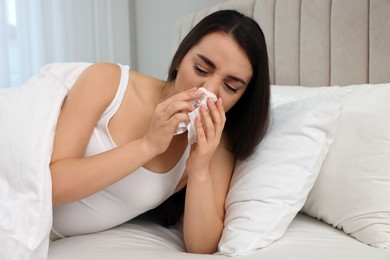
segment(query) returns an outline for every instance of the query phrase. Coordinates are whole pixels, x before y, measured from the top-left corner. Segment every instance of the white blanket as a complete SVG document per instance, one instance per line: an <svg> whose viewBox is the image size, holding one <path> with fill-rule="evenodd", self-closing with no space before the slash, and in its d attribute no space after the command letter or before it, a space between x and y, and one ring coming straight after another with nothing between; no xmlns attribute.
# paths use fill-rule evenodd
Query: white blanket
<svg viewBox="0 0 390 260"><path fill-rule="evenodd" d="M0 259L47 259L49 239L49 235L52 223L51 181L49 165L52 149L56 124L60 109L69 88L69 78L75 77L61 77L55 73L64 69L74 72L72 76L78 75L88 64L71 64L72 71L68 65L64 67L59 64L46 66L35 76L18 88L0 89L0 96L0 226Z"/></svg>

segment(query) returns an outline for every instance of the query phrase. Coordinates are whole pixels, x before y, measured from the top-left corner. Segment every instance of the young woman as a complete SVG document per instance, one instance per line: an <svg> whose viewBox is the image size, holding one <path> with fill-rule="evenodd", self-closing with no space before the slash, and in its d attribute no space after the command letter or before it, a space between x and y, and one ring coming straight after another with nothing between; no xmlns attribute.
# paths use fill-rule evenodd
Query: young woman
<svg viewBox="0 0 390 260"><path fill-rule="evenodd" d="M162 204L166 211L174 212L173 223L182 216L185 243L187 251L197 253L215 253L223 229L224 217L224 204L236 159L244 159L250 155L265 134L268 120L270 91L267 52L263 34L259 26L251 19L235 11L219 11L206 17L193 28L181 43L172 61L167 81L163 81L129 70L126 66L103 63L91 65L80 76L70 91L62 108L57 126L51 164L53 192L53 232L59 236L68 236L100 231L120 224ZM201 97L200 86L217 95L217 102L207 101L207 107L200 107L200 116L195 119L197 143L189 146L186 133L174 135L179 122L189 122L188 113L193 110L189 102ZM172 218L168 217L168 223L172 225ZM175 199L178 195L186 198Z"/></svg>

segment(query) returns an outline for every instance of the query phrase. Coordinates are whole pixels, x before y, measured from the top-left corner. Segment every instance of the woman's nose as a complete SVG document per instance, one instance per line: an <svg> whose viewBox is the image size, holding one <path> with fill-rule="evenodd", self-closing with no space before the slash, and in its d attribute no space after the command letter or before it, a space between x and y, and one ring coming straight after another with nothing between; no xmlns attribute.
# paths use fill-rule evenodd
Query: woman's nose
<svg viewBox="0 0 390 260"><path fill-rule="evenodd" d="M202 87L206 88L207 90L211 92L217 96L218 96L218 92L221 85L218 81L214 80L209 80L205 82Z"/></svg>

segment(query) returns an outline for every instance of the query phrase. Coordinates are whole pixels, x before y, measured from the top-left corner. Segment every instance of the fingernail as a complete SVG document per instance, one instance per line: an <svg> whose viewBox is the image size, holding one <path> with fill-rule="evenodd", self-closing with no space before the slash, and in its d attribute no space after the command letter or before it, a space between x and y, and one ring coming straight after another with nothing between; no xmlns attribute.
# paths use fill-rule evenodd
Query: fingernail
<svg viewBox="0 0 390 260"><path fill-rule="evenodd" d="M197 96L203 94L202 91L201 91L195 87L196 88L191 89L195 96L196 94Z"/></svg>

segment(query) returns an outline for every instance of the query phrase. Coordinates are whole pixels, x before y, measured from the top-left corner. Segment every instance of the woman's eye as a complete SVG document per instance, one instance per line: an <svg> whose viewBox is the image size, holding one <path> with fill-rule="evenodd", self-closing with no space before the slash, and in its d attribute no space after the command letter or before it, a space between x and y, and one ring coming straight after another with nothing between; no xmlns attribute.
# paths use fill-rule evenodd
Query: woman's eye
<svg viewBox="0 0 390 260"><path fill-rule="evenodd" d="M225 85L229 91L234 92L232 93L237 93L238 89L227 83L225 83Z"/></svg>
<svg viewBox="0 0 390 260"><path fill-rule="evenodd" d="M208 71L202 67L198 65L194 65L194 67L195 71L201 74L207 75L208 73Z"/></svg>

